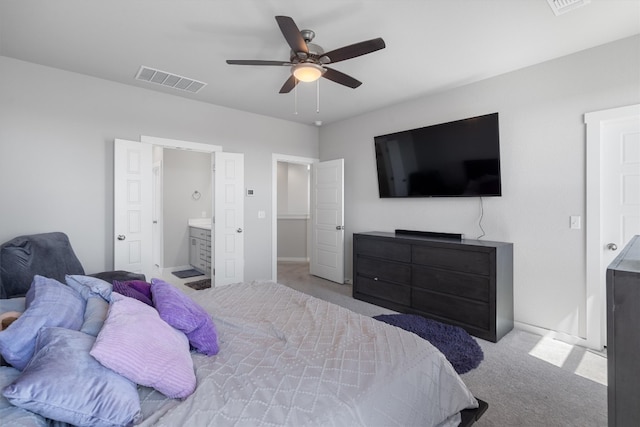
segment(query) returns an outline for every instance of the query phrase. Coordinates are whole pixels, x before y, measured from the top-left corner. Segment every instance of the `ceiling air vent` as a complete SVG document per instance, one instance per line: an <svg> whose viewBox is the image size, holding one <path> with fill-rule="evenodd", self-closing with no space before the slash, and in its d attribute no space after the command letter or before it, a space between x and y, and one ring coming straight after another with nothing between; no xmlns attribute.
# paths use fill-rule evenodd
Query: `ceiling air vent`
<svg viewBox="0 0 640 427"><path fill-rule="evenodd" d="M557 16L565 13L590 3L592 0L547 0L555 15Z"/></svg>
<svg viewBox="0 0 640 427"><path fill-rule="evenodd" d="M202 89L207 84L202 82L159 70L143 66L142 66L136 75L136 79L147 82L161 85L179 90L196 93Z"/></svg>

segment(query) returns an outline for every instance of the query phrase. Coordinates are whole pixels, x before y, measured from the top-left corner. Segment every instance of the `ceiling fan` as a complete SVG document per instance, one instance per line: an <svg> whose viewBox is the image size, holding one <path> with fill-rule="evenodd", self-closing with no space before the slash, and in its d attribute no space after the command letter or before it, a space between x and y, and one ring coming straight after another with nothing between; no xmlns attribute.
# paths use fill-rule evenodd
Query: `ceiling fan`
<svg viewBox="0 0 640 427"><path fill-rule="evenodd" d="M316 34L311 30L304 30L300 31L292 18L287 16L276 16L275 18L285 39L291 48L290 61L264 60L226 60L227 64L240 65L287 66L291 67L291 75L280 89L279 93L288 93L296 86L299 81L311 82L323 77L340 84L354 89L361 85L359 80L325 65L335 63L370 53L385 48L385 44L383 38L377 38L342 47L325 53L323 48L311 42Z"/></svg>

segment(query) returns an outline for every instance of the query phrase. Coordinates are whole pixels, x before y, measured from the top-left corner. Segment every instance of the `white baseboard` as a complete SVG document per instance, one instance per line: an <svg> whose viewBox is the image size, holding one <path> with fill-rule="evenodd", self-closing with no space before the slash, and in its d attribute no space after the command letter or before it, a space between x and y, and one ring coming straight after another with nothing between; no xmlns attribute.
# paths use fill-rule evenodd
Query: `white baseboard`
<svg viewBox="0 0 640 427"><path fill-rule="evenodd" d="M520 322L514 322L514 327L521 330L545 337L555 339L562 342L572 345L576 345L587 348L591 348L588 343L586 339L561 332L551 330L535 326ZM592 350L600 351L603 349L599 349L592 348Z"/></svg>
<svg viewBox="0 0 640 427"><path fill-rule="evenodd" d="M277 261L292 262L309 262L309 258L299 257L279 257L278 256Z"/></svg>

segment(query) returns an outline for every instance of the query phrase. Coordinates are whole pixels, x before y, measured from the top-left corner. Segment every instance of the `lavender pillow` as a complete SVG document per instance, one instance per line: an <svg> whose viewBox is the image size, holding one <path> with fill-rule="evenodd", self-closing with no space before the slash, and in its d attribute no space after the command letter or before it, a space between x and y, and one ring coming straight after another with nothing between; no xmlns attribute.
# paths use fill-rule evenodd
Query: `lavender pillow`
<svg viewBox="0 0 640 427"><path fill-rule="evenodd" d="M153 306L151 299L144 295L144 294L122 282L114 281L113 284L113 291L125 296L136 299L150 306Z"/></svg>
<svg viewBox="0 0 640 427"><path fill-rule="evenodd" d="M204 309L176 287L162 280L153 278L151 284L151 289L154 305L162 319L170 325L179 330L185 333L192 347L197 351L209 356L217 354L219 350L216 328L210 316Z"/></svg>
<svg viewBox="0 0 640 427"><path fill-rule="evenodd" d="M89 354L105 366L138 384L154 388L170 398L184 398L192 394L196 386L196 379L188 341L183 333L173 328L161 319L155 309L132 298L113 293L111 297L112 301L107 318Z"/></svg>
<svg viewBox="0 0 640 427"><path fill-rule="evenodd" d="M5 361L17 369L23 370L31 358L34 352L38 333L42 327L61 327L75 330L79 330L83 324L85 308L85 302L81 295L71 288L61 283L56 280L36 275L29 291L33 298L31 303L17 320L12 323L10 327L0 333L0 353Z"/></svg>

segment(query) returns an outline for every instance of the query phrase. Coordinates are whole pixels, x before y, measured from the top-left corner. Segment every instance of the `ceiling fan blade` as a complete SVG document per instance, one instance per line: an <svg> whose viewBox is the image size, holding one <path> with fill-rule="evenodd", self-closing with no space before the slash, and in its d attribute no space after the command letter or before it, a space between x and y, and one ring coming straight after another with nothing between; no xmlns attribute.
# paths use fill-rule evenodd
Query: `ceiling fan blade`
<svg viewBox="0 0 640 427"><path fill-rule="evenodd" d="M323 54L322 58L328 57L330 63L334 63L363 55L377 51L386 47L384 40L381 38L377 38L357 43L327 52Z"/></svg>
<svg viewBox="0 0 640 427"><path fill-rule="evenodd" d="M297 85L298 81L292 74L285 82L278 93L282 93L280 94L288 93Z"/></svg>
<svg viewBox="0 0 640 427"><path fill-rule="evenodd" d="M226 60L226 64L237 65L256 65L279 66L289 66L294 65L287 61L263 60Z"/></svg>
<svg viewBox="0 0 640 427"><path fill-rule="evenodd" d="M307 45L300 32L297 26L291 17L285 16L276 16L275 18L285 39L291 48L294 53L302 52L306 54L309 53Z"/></svg>
<svg viewBox="0 0 640 427"><path fill-rule="evenodd" d="M336 70L330 68L324 67L326 71L322 76L326 78L340 84L354 89L360 86L363 83L348 75Z"/></svg>

